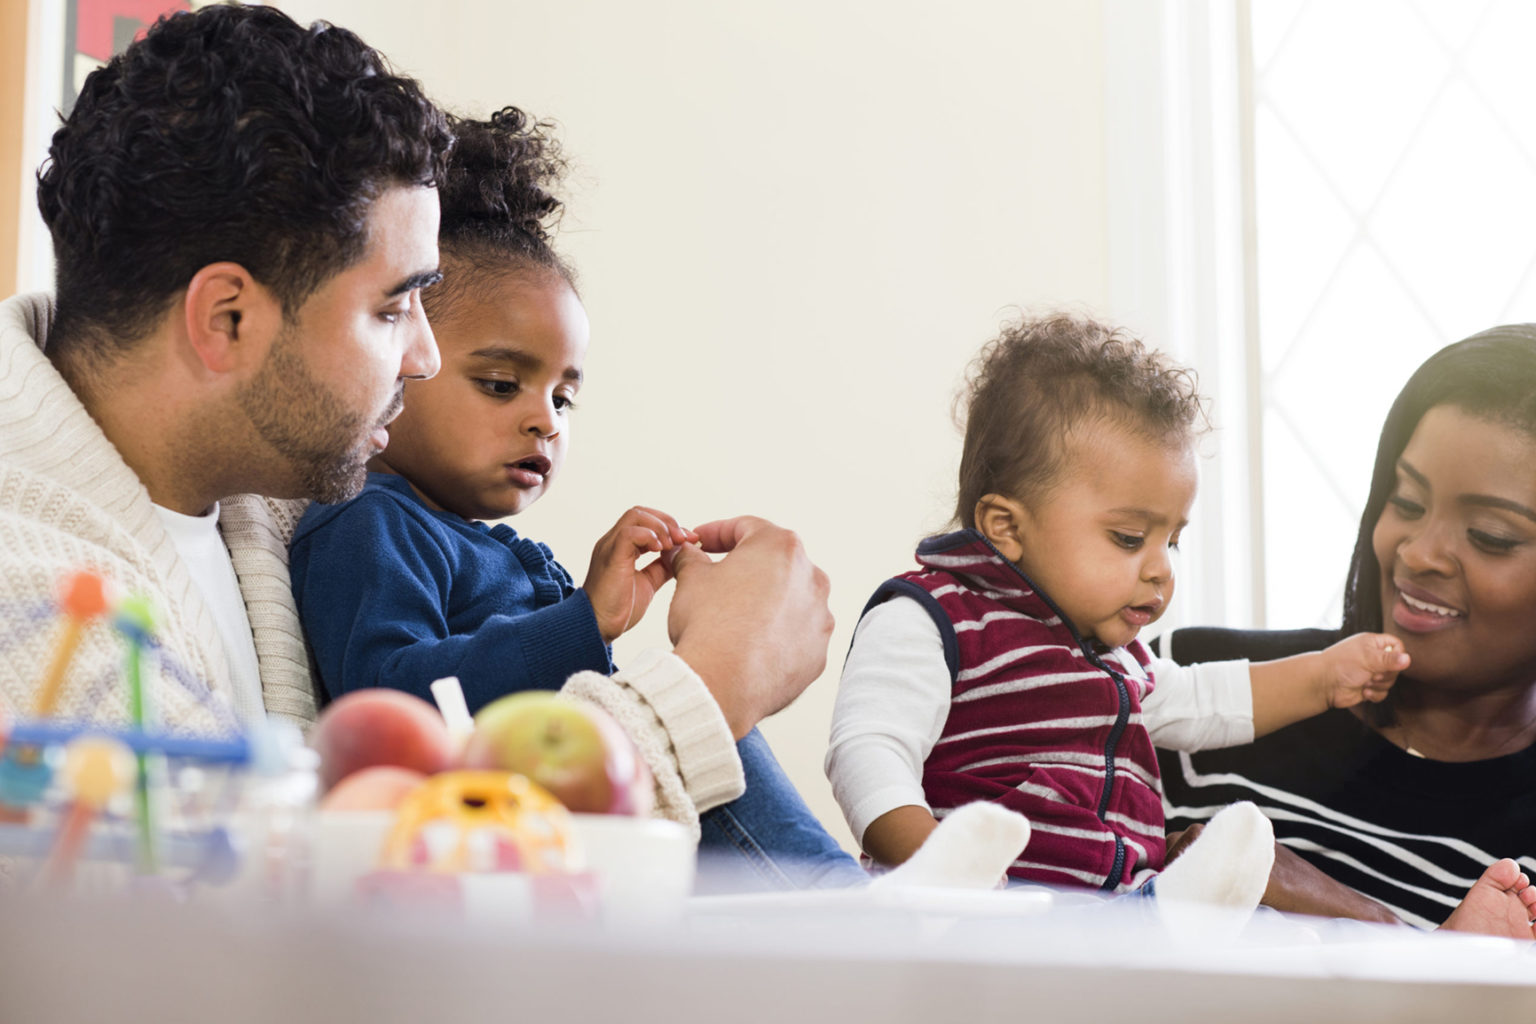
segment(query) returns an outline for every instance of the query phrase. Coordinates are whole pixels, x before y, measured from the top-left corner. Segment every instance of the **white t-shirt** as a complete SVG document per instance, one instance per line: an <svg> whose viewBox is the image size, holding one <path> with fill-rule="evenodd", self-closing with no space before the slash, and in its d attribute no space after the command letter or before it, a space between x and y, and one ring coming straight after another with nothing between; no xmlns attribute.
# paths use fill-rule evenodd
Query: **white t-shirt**
<svg viewBox="0 0 1536 1024"><path fill-rule="evenodd" d="M259 720L264 714L259 668L252 630L229 551L218 530L219 507L216 503L210 512L201 516L188 516L157 505L153 507L210 609L225 647L231 671L230 701L237 717L242 723Z"/></svg>
<svg viewBox="0 0 1536 1024"><path fill-rule="evenodd" d="M903 805L928 806L922 785L923 764L942 733L953 691L939 629L922 605L908 597L895 597L871 609L858 624L837 693L825 766L835 796L858 842L869 824L882 815ZM1253 741L1252 694L1247 661L1220 662L1186 667L1165 659L1155 659L1150 667L1158 685L1142 704L1141 722L1159 746L1182 750L1208 749ZM1118 648L1109 655L1135 677L1146 675L1130 653Z"/></svg>

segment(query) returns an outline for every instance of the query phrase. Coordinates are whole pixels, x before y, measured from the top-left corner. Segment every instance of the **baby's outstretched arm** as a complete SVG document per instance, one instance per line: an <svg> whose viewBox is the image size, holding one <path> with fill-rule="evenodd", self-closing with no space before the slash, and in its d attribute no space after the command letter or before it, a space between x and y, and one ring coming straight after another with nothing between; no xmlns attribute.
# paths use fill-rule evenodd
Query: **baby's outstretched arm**
<svg viewBox="0 0 1536 1024"><path fill-rule="evenodd" d="M647 553L660 553L697 540L697 534L679 525L673 517L654 509L637 506L628 510L596 544L583 588L591 604L604 640L610 643L640 620L657 592L671 577L670 569L659 557L641 569L637 562Z"/></svg>
<svg viewBox="0 0 1536 1024"><path fill-rule="evenodd" d="M1385 634L1357 633L1323 650L1249 666L1253 697L1254 736L1260 736L1332 708L1349 707L1366 701L1379 702L1385 698L1399 673L1407 668L1410 660L1398 638Z"/></svg>

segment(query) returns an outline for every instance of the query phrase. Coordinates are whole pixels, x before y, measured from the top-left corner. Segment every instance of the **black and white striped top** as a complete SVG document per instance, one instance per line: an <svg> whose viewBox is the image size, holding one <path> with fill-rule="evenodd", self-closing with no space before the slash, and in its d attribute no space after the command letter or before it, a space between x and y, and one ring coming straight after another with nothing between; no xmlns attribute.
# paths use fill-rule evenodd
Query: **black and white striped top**
<svg viewBox="0 0 1536 1024"><path fill-rule="evenodd" d="M1409 754L1377 734L1348 711L1338 710L1287 727L1246 746L1197 753L1159 752L1169 830L1179 830L1237 800L1251 800L1272 820L1277 839L1339 881L1383 903L1408 922L1425 928L1441 924L1487 866L1503 856L1518 859L1526 873L1536 877L1536 747L1495 759L1465 763L1435 762Z"/></svg>

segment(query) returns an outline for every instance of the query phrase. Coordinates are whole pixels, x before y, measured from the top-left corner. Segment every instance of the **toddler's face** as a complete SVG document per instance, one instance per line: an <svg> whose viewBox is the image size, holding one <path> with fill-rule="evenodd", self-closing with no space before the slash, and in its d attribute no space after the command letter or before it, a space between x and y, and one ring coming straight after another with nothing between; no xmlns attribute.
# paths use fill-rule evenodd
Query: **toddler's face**
<svg viewBox="0 0 1536 1024"><path fill-rule="evenodd" d="M493 519L517 514L538 499L561 468L568 443L570 408L581 383L589 330L586 312L568 284L555 273L507 274L463 298L447 319L433 324L442 357L442 370L435 378L406 384L404 410L391 428L391 442L378 461L407 479L428 503L471 519Z"/></svg>
<svg viewBox="0 0 1536 1024"><path fill-rule="evenodd" d="M1103 421L1080 429L1067 443L1066 468L1054 488L1032 501L1022 501L1019 568L1047 593L1082 635L1114 648L1130 642L1141 629L1160 618L1174 594L1174 568L1171 555L1186 522L1198 487L1195 454L1187 443L1169 447L1120 425Z"/></svg>

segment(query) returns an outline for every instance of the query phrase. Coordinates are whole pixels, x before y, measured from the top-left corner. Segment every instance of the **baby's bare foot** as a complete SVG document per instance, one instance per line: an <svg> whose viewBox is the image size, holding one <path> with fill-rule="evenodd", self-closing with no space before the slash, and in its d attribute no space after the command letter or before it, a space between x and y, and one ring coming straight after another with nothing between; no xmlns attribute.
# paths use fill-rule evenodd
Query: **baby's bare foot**
<svg viewBox="0 0 1536 1024"><path fill-rule="evenodd" d="M1491 865L1471 888L1467 895L1440 928L1448 930L1530 940L1536 939L1536 929L1531 922L1536 916L1536 890L1514 860L1505 858Z"/></svg>

